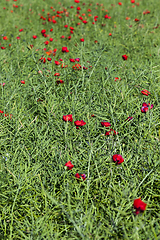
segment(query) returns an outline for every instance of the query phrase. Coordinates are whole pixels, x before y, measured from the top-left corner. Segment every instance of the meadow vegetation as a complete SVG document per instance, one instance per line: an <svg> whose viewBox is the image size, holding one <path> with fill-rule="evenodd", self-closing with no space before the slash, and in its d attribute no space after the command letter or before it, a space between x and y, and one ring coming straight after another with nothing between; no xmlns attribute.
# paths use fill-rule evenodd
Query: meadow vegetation
<svg viewBox="0 0 160 240"><path fill-rule="evenodd" d="M24 0L3 0L0 5L0 155L0 239L26 239L30 240L55 239L111 239L156 240L160 239L160 169L159 165L160 117L160 32L159 1L131 0L113 1L66 0L60 1Z"/></svg>

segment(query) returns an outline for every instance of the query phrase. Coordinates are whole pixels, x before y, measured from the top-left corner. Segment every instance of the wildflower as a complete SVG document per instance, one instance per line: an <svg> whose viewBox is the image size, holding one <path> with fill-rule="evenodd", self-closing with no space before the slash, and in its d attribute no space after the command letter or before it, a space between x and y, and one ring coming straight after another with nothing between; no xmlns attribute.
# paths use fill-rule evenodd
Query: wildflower
<svg viewBox="0 0 160 240"><path fill-rule="evenodd" d="M58 84L59 84L62 83L60 84L64 83L64 81L60 79L55 82Z"/></svg>
<svg viewBox="0 0 160 240"><path fill-rule="evenodd" d="M72 67L75 71L76 69L80 70L81 69L81 65L80 64L76 64L73 66Z"/></svg>
<svg viewBox="0 0 160 240"><path fill-rule="evenodd" d="M128 56L126 55L122 55L123 60L127 60Z"/></svg>
<svg viewBox="0 0 160 240"><path fill-rule="evenodd" d="M50 61L53 59L48 57L47 60Z"/></svg>
<svg viewBox="0 0 160 240"><path fill-rule="evenodd" d="M2 83L2 85L0 82L0 85L4 86L5 84L6 83Z"/></svg>
<svg viewBox="0 0 160 240"><path fill-rule="evenodd" d="M74 123L77 129L79 129L79 126L83 126L87 123L82 120L79 121L79 120L75 121Z"/></svg>
<svg viewBox="0 0 160 240"><path fill-rule="evenodd" d="M62 64L58 61L55 61L56 66L57 65L58 65Z"/></svg>
<svg viewBox="0 0 160 240"><path fill-rule="evenodd" d="M33 35L33 39L36 39L38 37L35 35Z"/></svg>
<svg viewBox="0 0 160 240"><path fill-rule="evenodd" d="M86 24L89 22L85 20L84 21L83 19L83 23Z"/></svg>
<svg viewBox="0 0 160 240"><path fill-rule="evenodd" d="M44 44L47 45L49 44L49 41L45 41Z"/></svg>
<svg viewBox="0 0 160 240"><path fill-rule="evenodd" d="M119 133L117 132L111 128L110 130L105 133L105 136L110 135L111 135L112 131L113 133L113 135L117 135Z"/></svg>
<svg viewBox="0 0 160 240"><path fill-rule="evenodd" d="M67 170L71 170L74 166L71 162L72 161L69 161L64 165L69 169Z"/></svg>
<svg viewBox="0 0 160 240"><path fill-rule="evenodd" d="M70 51L66 48L68 47L62 47L62 52L68 52Z"/></svg>
<svg viewBox="0 0 160 240"><path fill-rule="evenodd" d="M133 119L134 118L130 116L124 121L129 121Z"/></svg>
<svg viewBox="0 0 160 240"><path fill-rule="evenodd" d="M75 176L77 179L80 179L81 176L84 181L86 178L86 176L87 175L83 174L76 173Z"/></svg>
<svg viewBox="0 0 160 240"><path fill-rule="evenodd" d="M69 115L63 115L62 120L67 122L68 121L72 122L73 120L72 114L67 114Z"/></svg>
<svg viewBox="0 0 160 240"><path fill-rule="evenodd" d="M109 33L109 36L112 36L112 33Z"/></svg>
<svg viewBox="0 0 160 240"><path fill-rule="evenodd" d="M121 78L115 77L115 81L120 80L121 80Z"/></svg>
<svg viewBox="0 0 160 240"><path fill-rule="evenodd" d="M75 62L75 59L71 58L70 57L70 62Z"/></svg>
<svg viewBox="0 0 160 240"><path fill-rule="evenodd" d="M1 109L0 112L0 113L4 113Z"/></svg>
<svg viewBox="0 0 160 240"><path fill-rule="evenodd" d="M84 42L84 38L81 38L80 41L83 42Z"/></svg>
<svg viewBox="0 0 160 240"><path fill-rule="evenodd" d="M142 94L148 96L150 93L148 90L144 89L141 91Z"/></svg>
<svg viewBox="0 0 160 240"><path fill-rule="evenodd" d="M59 38L64 39L66 37L63 35Z"/></svg>
<svg viewBox="0 0 160 240"><path fill-rule="evenodd" d="M52 42L53 40L53 38L49 38L49 41Z"/></svg>
<svg viewBox="0 0 160 240"><path fill-rule="evenodd" d="M138 22L140 20L136 18L135 17L135 22Z"/></svg>
<svg viewBox="0 0 160 240"><path fill-rule="evenodd" d="M123 161L124 163L124 160L120 154L116 154L112 156L113 161L117 163L118 165L122 163Z"/></svg>
<svg viewBox="0 0 160 240"><path fill-rule="evenodd" d="M41 31L42 34L46 33L46 30L44 29L42 30Z"/></svg>
<svg viewBox="0 0 160 240"><path fill-rule="evenodd" d="M4 35L3 40L8 40L7 36L5 36Z"/></svg>
<svg viewBox="0 0 160 240"><path fill-rule="evenodd" d="M66 25L64 25L65 28L69 28L68 27L67 23Z"/></svg>
<svg viewBox="0 0 160 240"><path fill-rule="evenodd" d="M134 208L135 210L136 208L136 214L137 216L140 212L144 212L146 208L147 204L142 201L141 198L137 198L139 199L135 199L133 204Z"/></svg>
<svg viewBox="0 0 160 240"><path fill-rule="evenodd" d="M23 80L19 81L23 84L25 84L25 81Z"/></svg>
<svg viewBox="0 0 160 240"><path fill-rule="evenodd" d="M148 104L144 102L142 105L141 111L142 113L146 113L148 110L150 105L150 109L154 108L153 107L153 104L149 105L151 104L149 102Z"/></svg>
<svg viewBox="0 0 160 240"><path fill-rule="evenodd" d="M103 121L102 123L101 121L101 125L104 127L105 126L106 127L110 127L112 125L108 122Z"/></svg>
<svg viewBox="0 0 160 240"><path fill-rule="evenodd" d="M79 62L80 60L80 58L75 58L75 61Z"/></svg>
<svg viewBox="0 0 160 240"><path fill-rule="evenodd" d="M19 35L17 38L16 36L17 40L21 40L20 39Z"/></svg>
<svg viewBox="0 0 160 240"><path fill-rule="evenodd" d="M122 2L118 2L119 5L122 5Z"/></svg>
<svg viewBox="0 0 160 240"><path fill-rule="evenodd" d="M60 73L55 73L54 76L60 76Z"/></svg>

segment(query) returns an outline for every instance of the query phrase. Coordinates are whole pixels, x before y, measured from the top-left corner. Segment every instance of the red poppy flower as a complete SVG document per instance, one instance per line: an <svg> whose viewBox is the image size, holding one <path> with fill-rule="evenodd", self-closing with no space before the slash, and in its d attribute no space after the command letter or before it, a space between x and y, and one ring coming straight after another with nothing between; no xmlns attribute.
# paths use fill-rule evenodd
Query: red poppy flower
<svg viewBox="0 0 160 240"><path fill-rule="evenodd" d="M63 116L62 120L67 122L68 121L72 122L73 120L72 114L67 114L69 115L63 115Z"/></svg>
<svg viewBox="0 0 160 240"><path fill-rule="evenodd" d="M3 40L8 40L7 36L5 36L4 35Z"/></svg>
<svg viewBox="0 0 160 240"><path fill-rule="evenodd" d="M75 62L75 59L71 58L70 57L70 62Z"/></svg>
<svg viewBox="0 0 160 240"><path fill-rule="evenodd" d="M53 59L51 58L47 58L48 61L51 61Z"/></svg>
<svg viewBox="0 0 160 240"><path fill-rule="evenodd" d="M55 82L58 84L63 84L64 82L64 81L60 79Z"/></svg>
<svg viewBox="0 0 160 240"><path fill-rule="evenodd" d="M81 1L78 0L74 0L75 3L79 3Z"/></svg>
<svg viewBox="0 0 160 240"><path fill-rule="evenodd" d="M51 28L50 31L51 33L53 30L53 28Z"/></svg>
<svg viewBox="0 0 160 240"><path fill-rule="evenodd" d="M144 212L146 208L147 204L142 201L141 198L137 198L139 199L135 199L133 204L134 208L135 210L136 208L136 214L137 216L140 212Z"/></svg>
<svg viewBox="0 0 160 240"><path fill-rule="evenodd" d="M101 124L104 128L104 125L106 127L110 127L112 125L108 122L103 122L105 121L101 122Z"/></svg>
<svg viewBox="0 0 160 240"><path fill-rule="evenodd" d="M120 80L121 80L121 78L115 77L115 81Z"/></svg>
<svg viewBox="0 0 160 240"><path fill-rule="evenodd" d="M131 3L135 3L135 0L131 0Z"/></svg>
<svg viewBox="0 0 160 240"><path fill-rule="evenodd" d="M85 20L84 21L83 19L83 23L86 24L89 22Z"/></svg>
<svg viewBox="0 0 160 240"><path fill-rule="evenodd" d="M148 104L144 102L142 105L141 111L142 113L146 113L148 110L150 105L150 109L154 108L153 107L153 104L149 105L151 104L149 102Z"/></svg>
<svg viewBox="0 0 160 240"><path fill-rule="evenodd" d="M57 65L58 65L62 64L58 61L55 61L56 66Z"/></svg>
<svg viewBox="0 0 160 240"><path fill-rule="evenodd" d="M80 41L83 42L84 42L84 38L81 38Z"/></svg>
<svg viewBox="0 0 160 240"><path fill-rule="evenodd" d="M23 84L25 84L25 81L23 80L19 81Z"/></svg>
<svg viewBox="0 0 160 240"><path fill-rule="evenodd" d="M75 166L70 162L72 161L69 161L64 165L67 166L68 170L70 170Z"/></svg>
<svg viewBox="0 0 160 240"><path fill-rule="evenodd" d="M122 5L122 2L118 2L119 5Z"/></svg>
<svg viewBox="0 0 160 240"><path fill-rule="evenodd" d="M109 33L109 36L112 36L112 33Z"/></svg>
<svg viewBox="0 0 160 240"><path fill-rule="evenodd" d="M80 60L80 58L75 58L75 61L79 62Z"/></svg>
<svg viewBox="0 0 160 240"><path fill-rule="evenodd" d="M38 37L35 35L33 35L33 39L36 39Z"/></svg>
<svg viewBox="0 0 160 240"><path fill-rule="evenodd" d="M0 113L4 113L1 109L0 112Z"/></svg>
<svg viewBox="0 0 160 240"><path fill-rule="evenodd" d="M113 133L113 135L117 135L119 133L117 132L111 128L110 130L105 133L105 136L110 135L111 135L112 131Z"/></svg>
<svg viewBox="0 0 160 240"><path fill-rule="evenodd" d="M41 31L42 34L46 33L46 30L44 29L42 30Z"/></svg>
<svg viewBox="0 0 160 240"><path fill-rule="evenodd" d="M66 48L68 47L62 47L62 52L68 52L70 51Z"/></svg>
<svg viewBox="0 0 160 240"><path fill-rule="evenodd" d="M123 161L124 163L124 160L120 154L116 154L112 156L113 161L117 163L118 165L122 163Z"/></svg>
<svg viewBox="0 0 160 240"><path fill-rule="evenodd" d="M46 58L41 57L39 60L40 61L44 63L46 62Z"/></svg>
<svg viewBox="0 0 160 240"><path fill-rule="evenodd" d="M128 56L126 55L122 55L123 60L127 60Z"/></svg>
<svg viewBox="0 0 160 240"><path fill-rule="evenodd" d="M24 29L19 29L19 32L22 32L23 30Z"/></svg>
<svg viewBox="0 0 160 240"><path fill-rule="evenodd" d="M124 121L129 121L133 119L134 118L130 116Z"/></svg>
<svg viewBox="0 0 160 240"><path fill-rule="evenodd" d="M140 20L136 18L135 17L135 22L138 22Z"/></svg>
<svg viewBox="0 0 160 240"><path fill-rule="evenodd" d="M49 41L45 41L44 44L47 45L49 44Z"/></svg>
<svg viewBox="0 0 160 240"><path fill-rule="evenodd" d="M81 176L84 181L86 179L86 175L84 174L83 174L76 173L75 176L76 178L80 179Z"/></svg>
<svg viewBox="0 0 160 240"><path fill-rule="evenodd" d="M6 49L6 47L1 47L2 50Z"/></svg>
<svg viewBox="0 0 160 240"><path fill-rule="evenodd" d="M49 41L52 42L53 40L53 38L49 38Z"/></svg>
<svg viewBox="0 0 160 240"><path fill-rule="evenodd" d="M148 90L144 89L141 91L142 94L148 96L150 93Z"/></svg>
<svg viewBox="0 0 160 240"><path fill-rule="evenodd" d="M75 71L76 69L80 70L81 69L81 65L80 64L76 64L73 66L72 67Z"/></svg>
<svg viewBox="0 0 160 240"><path fill-rule="evenodd" d="M6 83L2 83L2 85L0 82L0 85L4 86L5 84Z"/></svg>
<svg viewBox="0 0 160 240"><path fill-rule="evenodd" d="M19 35L17 38L16 36L17 40L21 40L20 39Z"/></svg>
<svg viewBox="0 0 160 240"><path fill-rule="evenodd" d="M60 76L60 73L55 73L54 76Z"/></svg>
<svg viewBox="0 0 160 240"><path fill-rule="evenodd" d="M87 123L82 120L78 121L80 120L78 120L74 122L75 125L78 130L79 126L83 126Z"/></svg>

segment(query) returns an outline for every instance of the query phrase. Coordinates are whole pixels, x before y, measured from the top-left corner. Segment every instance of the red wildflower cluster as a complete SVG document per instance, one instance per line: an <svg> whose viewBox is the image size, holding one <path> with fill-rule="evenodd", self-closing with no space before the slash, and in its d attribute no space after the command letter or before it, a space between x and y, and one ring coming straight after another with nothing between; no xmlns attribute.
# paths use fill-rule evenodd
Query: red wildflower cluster
<svg viewBox="0 0 160 240"><path fill-rule="evenodd" d="M87 123L82 120L78 120L74 122L75 125L78 130L80 126L83 126Z"/></svg>
<svg viewBox="0 0 160 240"><path fill-rule="evenodd" d="M71 169L75 166L70 162L72 161L68 161L65 165L66 166L68 170L73 170Z"/></svg>
<svg viewBox="0 0 160 240"><path fill-rule="evenodd" d="M75 177L78 179L82 178L83 180L83 182L86 178L86 175L85 174L81 174L77 173L76 172Z"/></svg>
<svg viewBox="0 0 160 240"><path fill-rule="evenodd" d="M127 60L128 56L126 55L122 55L123 60Z"/></svg>
<svg viewBox="0 0 160 240"><path fill-rule="evenodd" d="M133 205L134 209L136 209L136 212L135 212L137 216L140 212L144 212L146 208L147 204L142 201L141 198L137 198L139 199L135 199Z"/></svg>
<svg viewBox="0 0 160 240"><path fill-rule="evenodd" d="M149 102L148 104L144 102L142 105L141 111L142 113L146 113L148 110L150 106L150 110L151 109L153 108L153 104L149 105L151 104Z"/></svg>
<svg viewBox="0 0 160 240"><path fill-rule="evenodd" d="M120 154L116 154L112 156L113 161L119 165L120 164L123 162L124 162L124 160Z"/></svg>
<svg viewBox="0 0 160 240"><path fill-rule="evenodd" d="M148 90L144 89L141 91L142 94L148 96L150 93Z"/></svg>
<svg viewBox="0 0 160 240"><path fill-rule="evenodd" d="M63 118L62 119L67 122L70 122L68 121L72 122L73 120L72 114L67 114L69 115L63 115Z"/></svg>

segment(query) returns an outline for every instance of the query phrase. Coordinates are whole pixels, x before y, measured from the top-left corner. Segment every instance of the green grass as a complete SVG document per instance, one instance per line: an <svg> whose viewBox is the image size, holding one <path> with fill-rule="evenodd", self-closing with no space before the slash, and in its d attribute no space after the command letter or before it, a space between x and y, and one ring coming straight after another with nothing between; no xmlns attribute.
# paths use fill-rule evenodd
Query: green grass
<svg viewBox="0 0 160 240"><path fill-rule="evenodd" d="M113 7L109 0L103 1L104 7L89 1L77 3L73 1L62 1L61 5L56 1L21 1L5 1L1 4L0 31L0 47L7 47L0 51L0 95L0 110L5 112L0 114L0 229L0 239L26 239L30 240L51 239L109 239L158 240L160 236L160 176L159 159L160 143L160 89L159 84L160 80L159 15L159 1L139 1L139 6L127 0L122 1L122 6L118 5L118 1L112 0ZM147 205L146 211L135 216L133 201L140 197ZM47 12L54 16L65 8L69 15L61 14L62 18L56 17L57 24L47 21ZM106 128L100 125L103 120L111 123L111 127L119 134L105 136ZM112 160L113 154L121 154L125 161L120 165L116 165ZM70 62L70 58L80 58L79 64L88 69L73 70L72 66L79 62ZM154 104L153 108L146 113L141 112L142 102ZM78 6L82 7L79 15L86 14L88 23L84 24L76 15ZM49 37L44 38L41 33L41 29L46 29L46 34L55 39L47 45L43 44ZM83 119L87 124L76 130L74 121ZM68 114L72 114L74 122L64 122L61 117ZM54 64L61 58L68 67L63 68ZM86 174L86 181L75 178L75 173ZM74 166L72 170L68 170L63 166L70 160ZM57 49L56 55L47 56L46 51ZM47 60L44 64L38 59L52 57L51 63ZM151 94L147 97L140 92L146 88ZM64 46L69 49L69 53L61 53ZM62 79L65 84L56 84L57 79ZM121 58L125 53L128 57L127 62ZM94 16L98 16L97 21L93 26ZM112 19L103 19L107 13ZM130 116L134 118L130 121L125 120ZM72 35L69 26L74 27ZM150 14L142 14L148 9ZM37 39L33 39L32 35L37 35ZM8 36L8 40L3 40L4 36ZM85 42L80 42L80 38L84 38ZM60 77L53 76L60 72ZM115 77L122 78L115 82ZM135 22L135 18L139 18L139 22ZM64 28L64 24L68 24L68 28ZM21 80L25 80L25 84L21 84ZM46 17L45 21L40 16ZM52 27L54 32L49 32ZM20 35L20 40L15 39ZM71 35L71 40L66 39ZM18 8L12 6L14 3ZM91 8L91 12L86 11ZM59 38L64 35L64 39ZM23 31L19 32L22 27Z"/></svg>

